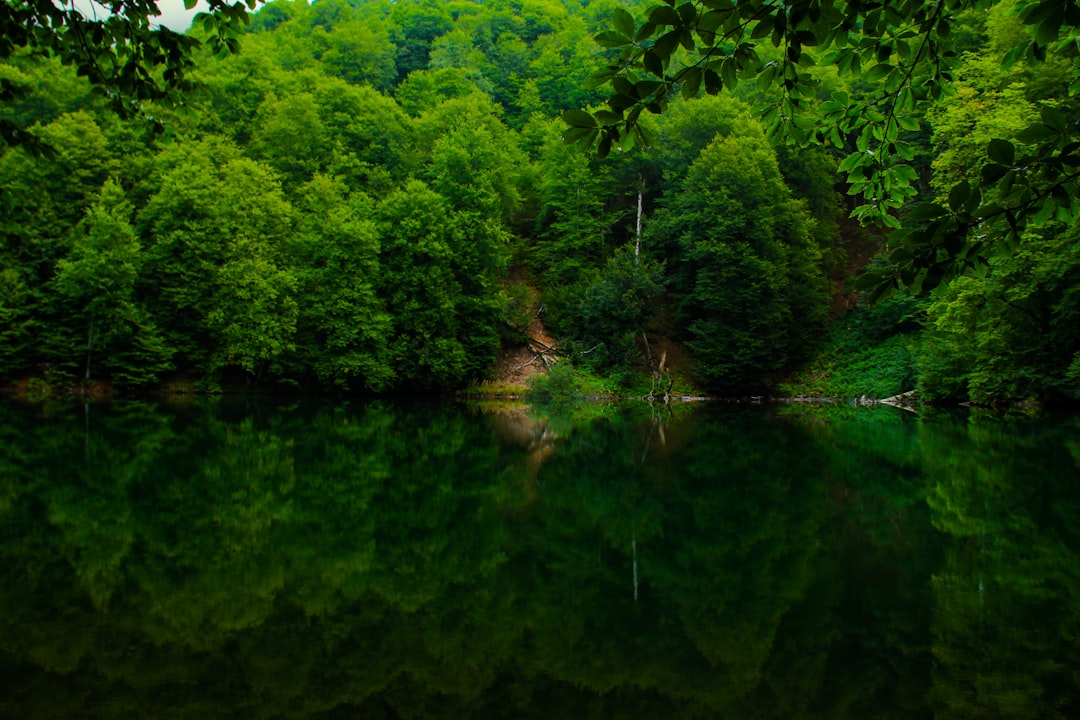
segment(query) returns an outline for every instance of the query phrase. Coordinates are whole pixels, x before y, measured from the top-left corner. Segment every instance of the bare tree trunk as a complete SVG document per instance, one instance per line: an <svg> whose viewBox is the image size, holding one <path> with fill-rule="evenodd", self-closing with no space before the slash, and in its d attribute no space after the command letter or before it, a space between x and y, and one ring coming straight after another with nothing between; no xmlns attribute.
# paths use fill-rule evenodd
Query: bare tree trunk
<svg viewBox="0 0 1080 720"><path fill-rule="evenodd" d="M93 323L90 323L88 327L87 352L86 356L85 377L85 381L89 383L91 376L91 371L92 351L94 338L93 333Z"/></svg>
<svg viewBox="0 0 1080 720"><path fill-rule="evenodd" d="M637 264L640 255L642 230L643 202L643 194L645 185L643 176L639 173L638 177L639 181L639 190L637 200L636 229L635 240L635 264Z"/></svg>
<svg viewBox="0 0 1080 720"><path fill-rule="evenodd" d="M651 348L646 334L644 331L642 334L645 347L647 363L655 378L657 372L653 362L653 358L651 352Z"/></svg>

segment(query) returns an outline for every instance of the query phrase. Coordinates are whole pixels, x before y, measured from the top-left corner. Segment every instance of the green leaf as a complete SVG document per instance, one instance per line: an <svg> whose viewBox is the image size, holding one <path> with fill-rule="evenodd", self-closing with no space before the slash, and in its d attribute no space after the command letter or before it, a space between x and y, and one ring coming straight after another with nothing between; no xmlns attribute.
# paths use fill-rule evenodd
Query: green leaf
<svg viewBox="0 0 1080 720"><path fill-rule="evenodd" d="M734 89L738 81L736 61L728 57L721 65L721 73L724 84L730 89Z"/></svg>
<svg viewBox="0 0 1080 720"><path fill-rule="evenodd" d="M601 46L612 48L625 46L632 43L631 38L614 31L604 31L594 37L594 41Z"/></svg>
<svg viewBox="0 0 1080 720"><path fill-rule="evenodd" d="M617 94L608 99L608 105L612 110L614 112L619 113L627 109L632 107L637 103L637 99L623 94Z"/></svg>
<svg viewBox="0 0 1080 720"><path fill-rule="evenodd" d="M671 56L678 45L681 33L681 30L677 29L669 32L657 39L651 50L666 62Z"/></svg>
<svg viewBox="0 0 1080 720"><path fill-rule="evenodd" d="M640 124L634 126L634 131L638 138L638 144L643 147L648 147L655 144L655 138L651 131L650 131L645 127Z"/></svg>
<svg viewBox="0 0 1080 720"><path fill-rule="evenodd" d="M694 6L693 2L686 2L676 8L677 11L683 23L688 25L693 24L697 16L697 10Z"/></svg>
<svg viewBox="0 0 1080 720"><path fill-rule="evenodd" d="M612 79L612 84L616 93L636 99L639 97L635 88L634 84L630 82L626 77L618 76Z"/></svg>
<svg viewBox="0 0 1080 720"><path fill-rule="evenodd" d="M690 67L683 72L680 79L682 84L681 93L683 98L692 98L696 96L700 88L702 80L703 74L701 69L697 67Z"/></svg>
<svg viewBox="0 0 1080 720"><path fill-rule="evenodd" d="M908 131L919 131L921 127L919 120L917 118L909 116L897 116L896 119L901 129Z"/></svg>
<svg viewBox="0 0 1080 720"><path fill-rule="evenodd" d="M1056 132L1061 133L1065 132L1068 120L1065 114L1059 109L1049 106L1044 106L1041 110L1041 117L1044 123L1050 128Z"/></svg>
<svg viewBox="0 0 1080 720"><path fill-rule="evenodd" d="M612 23L616 30L622 35L628 38L633 38L635 31L635 25L634 20L628 11L620 7L615 9L612 16Z"/></svg>
<svg viewBox="0 0 1080 720"><path fill-rule="evenodd" d="M971 190L965 204L965 209L968 214L975 214L982 200L981 190L977 187L971 188Z"/></svg>
<svg viewBox="0 0 1080 720"><path fill-rule="evenodd" d="M591 74L585 81L584 86L589 89L595 89L611 81L617 74L616 70L609 68L605 68Z"/></svg>
<svg viewBox="0 0 1080 720"><path fill-rule="evenodd" d="M706 69L703 76L706 92L711 95L717 95L723 88L723 82L720 76L714 71L710 69Z"/></svg>
<svg viewBox="0 0 1080 720"><path fill-rule="evenodd" d="M913 206L907 214L905 218L912 222L923 222L939 218L945 216L948 211L939 204L931 202L924 202Z"/></svg>
<svg viewBox="0 0 1080 720"><path fill-rule="evenodd" d="M593 115L599 125L612 125L622 121L622 114L613 112L606 110L598 110L593 113Z"/></svg>
<svg viewBox="0 0 1080 720"><path fill-rule="evenodd" d="M1024 143L1036 143L1056 137L1058 134L1054 129L1042 123L1036 123L1023 130L1016 136L1018 140Z"/></svg>
<svg viewBox="0 0 1080 720"><path fill-rule="evenodd" d="M597 132L595 128L575 127L570 127L563 131L562 136L564 143L569 144L575 143Z"/></svg>
<svg viewBox="0 0 1080 720"><path fill-rule="evenodd" d="M1010 168L1014 163L1015 157L1015 149L1012 143L1006 140L1000 139L992 139L988 146L988 155L992 161L999 164Z"/></svg>
<svg viewBox="0 0 1080 720"><path fill-rule="evenodd" d="M948 200L949 206L953 212L960 212L964 207L971 193L971 189L967 181L965 180L959 183L950 191Z"/></svg>
<svg viewBox="0 0 1080 720"><path fill-rule="evenodd" d="M1009 170L1007 166L995 163L989 163L981 169L981 183L983 187L990 187L997 183Z"/></svg>
<svg viewBox="0 0 1080 720"><path fill-rule="evenodd" d="M658 77L664 77L664 71L663 62L658 54L651 49L647 49L642 56L643 65L648 72Z"/></svg>
<svg viewBox="0 0 1080 720"><path fill-rule="evenodd" d="M606 158L610 152L614 140L618 137L617 133L604 133L600 140L597 149L597 154L600 159Z"/></svg>
<svg viewBox="0 0 1080 720"><path fill-rule="evenodd" d="M561 117L565 123L573 128L597 128L597 120L590 114L581 110L576 109L572 109L564 112Z"/></svg>
<svg viewBox="0 0 1080 720"><path fill-rule="evenodd" d="M702 17L697 26L698 30L705 33L714 33L726 17L727 13L716 11L710 11Z"/></svg>
<svg viewBox="0 0 1080 720"><path fill-rule="evenodd" d="M637 82L633 87L638 98L644 98L649 96L664 87L664 83L657 81L646 80Z"/></svg>
<svg viewBox="0 0 1080 720"><path fill-rule="evenodd" d="M893 65L886 63L879 63L866 71L865 80L868 82L875 82L880 80L890 74L895 69Z"/></svg>
<svg viewBox="0 0 1080 720"><path fill-rule="evenodd" d="M649 21L657 25L675 26L680 24L680 18L673 8L666 6L658 6L651 11L649 17Z"/></svg>
<svg viewBox="0 0 1080 720"><path fill-rule="evenodd" d="M199 0L184 0L184 5L186 10L192 10L197 4Z"/></svg>
<svg viewBox="0 0 1080 720"><path fill-rule="evenodd" d="M770 18L765 18L758 21L755 25L751 33L751 40L757 40L765 37L771 33L773 29L773 25Z"/></svg>

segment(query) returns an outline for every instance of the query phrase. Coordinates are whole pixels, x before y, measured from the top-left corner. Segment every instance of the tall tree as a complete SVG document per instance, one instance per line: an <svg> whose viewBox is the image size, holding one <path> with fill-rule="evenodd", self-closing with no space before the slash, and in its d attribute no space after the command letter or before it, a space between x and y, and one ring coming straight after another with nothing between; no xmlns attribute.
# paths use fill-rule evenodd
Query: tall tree
<svg viewBox="0 0 1080 720"><path fill-rule="evenodd" d="M67 354L80 345L84 348L83 379L90 381L104 368L104 374L121 383L135 384L155 381L170 368L170 352L136 292L144 259L139 242L131 222L133 210L117 183L110 181L104 185L100 197L77 229L71 252L58 263L54 286L59 293L73 301L68 315L79 323Z"/></svg>
<svg viewBox="0 0 1080 720"><path fill-rule="evenodd" d="M612 82L608 108L592 114L568 113L568 142L596 143L604 155L626 134L642 135L638 119L643 111L664 112L670 97L733 89L741 79L752 78L761 86L780 90L761 114L771 139L780 142L832 144L848 154L838 168L861 201L853 216L900 229L899 209L903 208L904 229L892 234L890 261L863 281L877 295L900 283L926 290L985 261L999 240L1016 238L1031 219L1037 221L1042 213L1062 213L1075 223L1080 211L1074 200L1080 193L1080 173L1075 172L1075 146L1080 130L1067 120L1075 110L1073 97L1062 105L1046 104L1014 143L1004 140L987 146L988 163L978 184L959 184L946 203L931 200L905 207L917 193L918 175L910 163L916 153L903 133L919 129L926 107L952 90L956 43L969 41L963 33L951 34L962 13L995 5L994 0L948 0L938 3L887 3L749 0L745 2L666 3L637 18L624 8L614 11L611 29L596 36L600 44L621 50L618 60L596 75L597 82ZM1058 40L1080 27L1080 4L1075 0L1018 0L1014 11L1030 30L1005 57L1006 64L1025 58L1040 62L1056 56L1065 57L1070 86L1080 80L1080 66L1073 42ZM840 74L865 81L865 93L835 92L831 98L818 98L814 64L835 67ZM784 50L778 59L765 61L758 47L767 41ZM979 186L997 191L993 202L984 202Z"/></svg>
<svg viewBox="0 0 1080 720"><path fill-rule="evenodd" d="M706 386L718 392L737 393L766 388L772 375L796 358L824 322L826 295L817 249L807 233L811 221L803 205L792 198L781 177L774 154L760 130L739 135L717 136L694 161L681 185L654 223L653 237L671 255L670 268L673 288L696 355L698 377Z"/></svg>
<svg viewBox="0 0 1080 720"><path fill-rule="evenodd" d="M239 156L237 149L218 139L186 143L159 157L160 177L158 189L138 215L138 223L148 240L147 292L154 296L154 312L178 352L177 361L181 370L195 370L212 378L222 369L235 366L255 375L273 367L292 348L297 312L294 278L283 260L284 245L293 228L294 210L285 198L275 175L267 166Z"/></svg>
<svg viewBox="0 0 1080 720"><path fill-rule="evenodd" d="M322 383L361 390L380 391L390 387L394 379L394 369L389 355L390 333L393 321L377 294L380 243L371 201L365 197L350 197L341 180L317 174L298 194L299 225L289 244L290 258L299 278L298 295L303 298L297 321L296 352L303 368L309 368Z"/></svg>

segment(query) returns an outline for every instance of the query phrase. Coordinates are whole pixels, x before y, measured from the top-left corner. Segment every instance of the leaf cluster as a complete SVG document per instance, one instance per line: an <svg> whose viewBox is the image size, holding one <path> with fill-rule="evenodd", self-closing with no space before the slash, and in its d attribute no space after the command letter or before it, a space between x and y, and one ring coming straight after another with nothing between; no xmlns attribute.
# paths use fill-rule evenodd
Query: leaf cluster
<svg viewBox="0 0 1080 720"><path fill-rule="evenodd" d="M68 5L45 0L0 3L0 62L15 57L54 57L75 68L78 75L87 78L97 93L106 98L115 112L123 118L146 115L149 102L181 107L194 85L190 75L195 66L194 54L203 43L193 35L177 33L152 21L159 13L157 0L109 0L101 3L91 2L89 12L72 3ZM231 3L227 0L207 0L208 11L196 16L214 52L220 54L239 53L239 34L250 21L249 10L254 10L258 0ZM0 121L0 143L11 146L26 145L42 147L24 127L6 119ZM28 93L27 89L5 80L0 85L0 102ZM161 120L147 116L152 128L162 130ZM196 6L196 0L183 0L189 11Z"/></svg>
<svg viewBox="0 0 1080 720"><path fill-rule="evenodd" d="M664 113L672 97L732 91L742 82L753 81L761 97L758 112L773 143L830 145L843 156L838 169L858 203L851 216L892 230L890 265L860 283L875 298L900 285L924 292L982 263L999 241L1013 242L1027 226L1053 220L1069 223L1077 218L1079 127L1070 120L1071 106L1043 105L1040 118L1012 141L997 137L989 146L980 184L956 187L947 203L923 202L911 208L922 184L915 161L920 147L912 137L923 130L926 109L952 92L959 57L955 30L970 13L982 12L999 3L994 0L946 0L937 3L848 0L794 0L790 2L713 0L666 0L636 18L623 8L613 12L611 28L596 36L597 44L620 51L616 59L592 77L594 83L610 87L606 109L565 113L565 141L588 146L595 144L601 157L627 139L647 143L650 139L642 127L642 112ZM1080 24L1080 7L1075 0L1017 0L1012 10L1027 31L1020 43L1006 53L1002 63L1042 62L1053 56L1071 61L1070 94L1080 88L1080 64L1073 32ZM852 89L822 94L822 79L828 71L850 80Z"/></svg>

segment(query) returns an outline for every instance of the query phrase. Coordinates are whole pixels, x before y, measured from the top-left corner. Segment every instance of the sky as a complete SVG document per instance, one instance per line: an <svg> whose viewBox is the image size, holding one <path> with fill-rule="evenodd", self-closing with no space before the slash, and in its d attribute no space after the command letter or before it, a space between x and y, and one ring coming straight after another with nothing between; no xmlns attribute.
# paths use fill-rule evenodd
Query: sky
<svg viewBox="0 0 1080 720"><path fill-rule="evenodd" d="M196 14L207 10L206 3L201 1L190 11L185 9L184 0L158 0L157 4L161 14L151 21L181 33L189 29ZM82 11L88 17L93 17L95 13L100 17L108 16L108 11L91 0L74 0L75 7ZM69 4L63 0L57 0L59 4Z"/></svg>
<svg viewBox="0 0 1080 720"><path fill-rule="evenodd" d="M158 4L161 15L154 21L177 32L184 32L189 29L196 14L207 10L206 3L201 1L190 11L185 9L183 0L159 0Z"/></svg>

